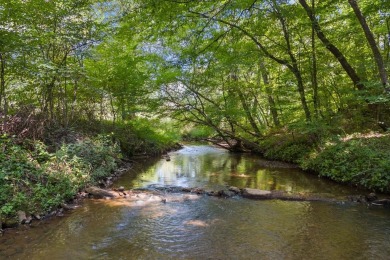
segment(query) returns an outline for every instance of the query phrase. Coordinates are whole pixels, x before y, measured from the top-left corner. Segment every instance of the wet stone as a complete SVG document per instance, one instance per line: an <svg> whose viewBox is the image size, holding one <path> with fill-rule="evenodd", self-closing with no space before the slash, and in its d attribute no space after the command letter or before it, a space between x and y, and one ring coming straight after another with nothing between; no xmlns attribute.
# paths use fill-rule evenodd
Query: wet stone
<svg viewBox="0 0 390 260"><path fill-rule="evenodd" d="M193 193L200 194L204 194L205 193L204 189L200 188L194 188L190 190L192 194Z"/></svg>
<svg viewBox="0 0 390 260"><path fill-rule="evenodd" d="M19 223L24 224L26 222L27 218L26 213L23 211L18 211L17 213L18 215Z"/></svg>
<svg viewBox="0 0 390 260"><path fill-rule="evenodd" d="M375 206L386 206L386 207L390 206L390 199L377 199L379 200L374 200L371 204Z"/></svg>
<svg viewBox="0 0 390 260"><path fill-rule="evenodd" d="M239 188L232 186L231 185L228 189L228 190L233 192L237 194L241 193L241 190Z"/></svg>
<svg viewBox="0 0 390 260"><path fill-rule="evenodd" d="M90 194L93 197L98 199L101 198L106 198L106 197L110 198L117 197L111 192L100 188L94 187L90 187L86 189L86 192Z"/></svg>
<svg viewBox="0 0 390 260"><path fill-rule="evenodd" d="M267 199L271 197L272 193L271 191L261 190L249 188L245 188L243 191L243 197L247 198L258 199Z"/></svg>
<svg viewBox="0 0 390 260"><path fill-rule="evenodd" d="M237 193L234 192L229 190L225 190L221 191L221 196L223 197L227 197L227 198L235 196Z"/></svg>

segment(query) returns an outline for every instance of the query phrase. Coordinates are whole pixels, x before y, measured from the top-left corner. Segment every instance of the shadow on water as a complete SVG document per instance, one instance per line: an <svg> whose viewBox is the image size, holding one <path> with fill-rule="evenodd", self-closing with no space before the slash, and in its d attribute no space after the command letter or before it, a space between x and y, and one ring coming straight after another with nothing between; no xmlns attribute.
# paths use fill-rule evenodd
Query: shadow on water
<svg viewBox="0 0 390 260"><path fill-rule="evenodd" d="M144 200L135 201L121 200L86 200L83 206L63 218L58 218L29 229L10 231L0 238L0 258L61 259L237 259L386 259L390 253L390 211L382 208L372 208L361 205L319 202L255 201L238 198L226 199L186 194L167 194L168 199L166 203ZM230 185L241 188L248 187L270 190L282 190L297 193L309 193L333 196L343 196L357 193L354 189L331 182L303 172L287 165L276 165L247 154L233 154L208 146L188 146L181 150L170 154L171 161L160 159L149 159L139 163L119 180L115 185L128 188L143 187L153 184L193 187L197 186L213 189Z"/></svg>

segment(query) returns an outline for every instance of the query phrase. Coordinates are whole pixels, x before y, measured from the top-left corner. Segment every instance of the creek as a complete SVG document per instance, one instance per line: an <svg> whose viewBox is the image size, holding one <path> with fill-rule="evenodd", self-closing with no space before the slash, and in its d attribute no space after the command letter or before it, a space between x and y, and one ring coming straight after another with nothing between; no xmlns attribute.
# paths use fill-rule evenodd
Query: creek
<svg viewBox="0 0 390 260"><path fill-rule="evenodd" d="M167 202L156 201L96 200L85 200L82 206L60 217L37 223L31 226L7 231L0 239L0 258L27 259L387 259L390 255L390 209L347 202L293 201L267 200L249 200L241 197L223 198L191 194L167 194ZM220 149L204 145L189 145L178 151L170 153L170 161L163 159L146 159L135 164L133 168L119 179L113 186L123 186L127 189L146 187L152 185L171 185L185 187L201 187L206 189L217 190L226 186L245 187L267 190L279 190L293 193L306 194L343 200L348 195L366 193L347 186L338 184L305 172L286 164L270 162L249 154L233 154Z"/></svg>

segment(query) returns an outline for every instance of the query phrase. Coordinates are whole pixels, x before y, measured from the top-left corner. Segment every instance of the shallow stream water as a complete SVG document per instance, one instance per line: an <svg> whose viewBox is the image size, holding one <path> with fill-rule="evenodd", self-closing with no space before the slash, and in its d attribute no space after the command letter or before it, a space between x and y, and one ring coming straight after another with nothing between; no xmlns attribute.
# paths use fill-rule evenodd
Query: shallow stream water
<svg viewBox="0 0 390 260"><path fill-rule="evenodd" d="M7 231L0 239L0 259L203 259L390 259L390 209L371 207L366 205L343 202L298 202L273 200L257 201L236 197L226 199L222 198L184 194L167 194L167 203L142 201L129 203L125 200L85 200L82 206L63 217L40 223L29 228ZM188 146L170 154L171 161L160 159L145 159L118 180L115 186L123 186L127 189L145 187L152 185L171 185L187 187L200 187L216 190L226 186L247 187L269 190L282 190L294 193L312 194L317 196L342 199L349 195L363 193L350 187L340 185L307 173L284 164L272 163L249 154L232 154L220 149L208 146Z"/></svg>

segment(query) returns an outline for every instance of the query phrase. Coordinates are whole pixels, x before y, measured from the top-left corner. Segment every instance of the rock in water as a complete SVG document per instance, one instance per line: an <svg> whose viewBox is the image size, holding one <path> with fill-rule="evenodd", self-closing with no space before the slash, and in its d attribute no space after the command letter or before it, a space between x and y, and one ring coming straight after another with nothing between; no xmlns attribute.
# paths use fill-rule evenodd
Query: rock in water
<svg viewBox="0 0 390 260"><path fill-rule="evenodd" d="M112 192L110 192L110 191L95 187L91 186L93 187L87 187L85 191L90 194L95 198L102 198L106 197L111 198L118 197Z"/></svg>
<svg viewBox="0 0 390 260"><path fill-rule="evenodd" d="M379 199L374 201L370 204L377 206L390 206L390 199Z"/></svg>
<svg viewBox="0 0 390 260"><path fill-rule="evenodd" d="M368 202L371 202L377 200L378 198L375 193L371 193L367 195L366 198Z"/></svg>
<svg viewBox="0 0 390 260"><path fill-rule="evenodd" d="M271 191L261 190L249 188L245 188L244 190L243 188L243 192L242 196L245 198L258 199L268 199L272 196L272 192Z"/></svg>
<svg viewBox="0 0 390 260"><path fill-rule="evenodd" d="M232 186L231 185L228 189L228 190L233 192L237 194L241 193L241 190L239 188Z"/></svg>
<svg viewBox="0 0 390 260"><path fill-rule="evenodd" d="M18 215L19 223L23 224L25 223L27 219L26 214L24 211L18 211L17 213Z"/></svg>
<svg viewBox="0 0 390 260"><path fill-rule="evenodd" d="M234 192L229 190L223 190L222 189L221 194L220 196L222 197L229 198L235 196L237 193Z"/></svg>

